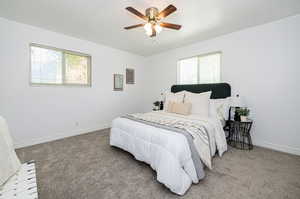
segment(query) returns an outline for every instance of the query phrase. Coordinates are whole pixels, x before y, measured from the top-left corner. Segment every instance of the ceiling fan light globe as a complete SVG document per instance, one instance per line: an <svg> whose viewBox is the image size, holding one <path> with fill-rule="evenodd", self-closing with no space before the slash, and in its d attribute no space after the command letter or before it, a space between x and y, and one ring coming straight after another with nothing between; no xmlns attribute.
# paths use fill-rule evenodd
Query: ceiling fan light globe
<svg viewBox="0 0 300 199"><path fill-rule="evenodd" d="M147 32L152 32L152 24L150 23L146 23L144 26L144 28L146 31Z"/></svg>
<svg viewBox="0 0 300 199"><path fill-rule="evenodd" d="M152 30L151 28L148 32L146 29L146 34L149 36L153 35L152 34Z"/></svg>
<svg viewBox="0 0 300 199"><path fill-rule="evenodd" d="M162 27L160 25L156 24L154 27L155 31L158 33L160 33L162 31Z"/></svg>

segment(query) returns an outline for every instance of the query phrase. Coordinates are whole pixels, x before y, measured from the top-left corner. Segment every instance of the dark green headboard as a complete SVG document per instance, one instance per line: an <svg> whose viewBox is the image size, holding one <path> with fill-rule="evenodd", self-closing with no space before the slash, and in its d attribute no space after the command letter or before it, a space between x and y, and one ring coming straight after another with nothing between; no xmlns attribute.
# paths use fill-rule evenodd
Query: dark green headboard
<svg viewBox="0 0 300 199"><path fill-rule="evenodd" d="M224 98L232 96L231 95L231 88L229 84L227 83L217 83L213 84L196 84L178 85L173 85L171 88L171 92L175 92L173 93L179 92L184 90L195 93L199 93L203 92L212 91L211 98L212 99Z"/></svg>

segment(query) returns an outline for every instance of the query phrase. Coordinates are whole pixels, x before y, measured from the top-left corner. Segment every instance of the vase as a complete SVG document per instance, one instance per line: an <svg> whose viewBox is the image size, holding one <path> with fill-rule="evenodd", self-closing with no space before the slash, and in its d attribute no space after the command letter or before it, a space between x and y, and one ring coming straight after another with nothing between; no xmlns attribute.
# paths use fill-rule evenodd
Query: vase
<svg viewBox="0 0 300 199"><path fill-rule="evenodd" d="M234 121L240 121L240 117L237 111L238 110L235 110L234 119Z"/></svg>
<svg viewBox="0 0 300 199"><path fill-rule="evenodd" d="M159 110L163 110L164 106L164 105L163 101L160 101Z"/></svg>
<svg viewBox="0 0 300 199"><path fill-rule="evenodd" d="M247 120L247 116L240 116L240 120L243 122L246 122Z"/></svg>

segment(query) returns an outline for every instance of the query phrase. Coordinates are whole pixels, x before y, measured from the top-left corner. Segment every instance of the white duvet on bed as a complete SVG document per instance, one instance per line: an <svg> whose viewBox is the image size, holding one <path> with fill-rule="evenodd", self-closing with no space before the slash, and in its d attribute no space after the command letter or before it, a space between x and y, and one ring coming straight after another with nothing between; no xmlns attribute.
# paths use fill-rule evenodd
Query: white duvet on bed
<svg viewBox="0 0 300 199"><path fill-rule="evenodd" d="M172 191L177 194L182 195L186 192L191 185L191 183L198 183L198 180L194 164L191 156L191 152L189 147L188 142L183 134L173 132L169 130L159 128L124 118L117 118L113 121L110 136L110 145L116 146L133 154L136 159L148 163L157 173L157 180L162 183ZM211 154L214 155L218 145L219 155L221 155L227 148L225 135L220 122L214 118L198 118L204 120L207 120L209 125L208 129L213 138L210 140L211 148ZM184 117L190 117L194 119L198 117L192 115ZM171 114L174 116L182 117L176 114ZM168 115L172 113L164 113Z"/></svg>

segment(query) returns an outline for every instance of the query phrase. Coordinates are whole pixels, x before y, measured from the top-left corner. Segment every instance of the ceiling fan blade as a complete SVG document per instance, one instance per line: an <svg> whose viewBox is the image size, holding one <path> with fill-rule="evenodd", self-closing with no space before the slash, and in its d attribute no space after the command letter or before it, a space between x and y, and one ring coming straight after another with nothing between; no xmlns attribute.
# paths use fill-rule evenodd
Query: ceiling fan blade
<svg viewBox="0 0 300 199"><path fill-rule="evenodd" d="M173 5L169 5L169 6L164 9L164 10L159 13L158 18L161 19L166 17L177 10L178 9L174 6Z"/></svg>
<svg viewBox="0 0 300 199"><path fill-rule="evenodd" d="M127 10L133 14L145 20L148 20L148 18L144 15L135 9L136 8L130 7L126 7Z"/></svg>
<svg viewBox="0 0 300 199"><path fill-rule="evenodd" d="M159 24L161 27L168 28L178 30L181 28L181 25L168 23L162 22Z"/></svg>
<svg viewBox="0 0 300 199"><path fill-rule="evenodd" d="M150 37L155 37L156 35L156 31L154 27L154 25L152 25L151 29L152 27L152 35L151 33Z"/></svg>
<svg viewBox="0 0 300 199"><path fill-rule="evenodd" d="M144 24L139 24L135 25L125 27L123 28L127 30L131 29L144 26Z"/></svg>

